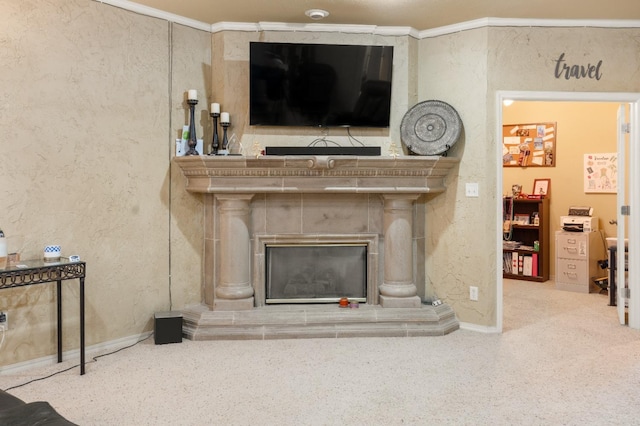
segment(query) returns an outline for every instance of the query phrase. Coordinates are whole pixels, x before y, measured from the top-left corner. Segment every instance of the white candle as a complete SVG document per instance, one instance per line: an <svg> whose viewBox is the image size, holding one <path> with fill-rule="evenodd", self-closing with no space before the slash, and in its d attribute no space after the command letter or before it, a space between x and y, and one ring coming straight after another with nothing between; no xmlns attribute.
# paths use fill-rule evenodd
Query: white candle
<svg viewBox="0 0 640 426"><path fill-rule="evenodd" d="M222 112L220 118L221 123L230 123L229 113L227 112Z"/></svg>
<svg viewBox="0 0 640 426"><path fill-rule="evenodd" d="M188 100L197 100L197 90L193 89L189 89L191 90L188 90Z"/></svg>
<svg viewBox="0 0 640 426"><path fill-rule="evenodd" d="M211 103L211 112L214 113L220 113L220 104L218 103Z"/></svg>

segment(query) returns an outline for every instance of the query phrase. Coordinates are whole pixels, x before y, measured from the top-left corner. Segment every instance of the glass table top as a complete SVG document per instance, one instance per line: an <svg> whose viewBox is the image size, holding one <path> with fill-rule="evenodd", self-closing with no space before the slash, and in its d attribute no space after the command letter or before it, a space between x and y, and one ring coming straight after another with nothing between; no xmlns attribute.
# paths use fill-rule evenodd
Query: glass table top
<svg viewBox="0 0 640 426"><path fill-rule="evenodd" d="M43 259L38 259L22 260L18 261L17 264L11 266L7 265L4 268L0 267L0 273L5 272L10 272L23 271L61 265L69 265L83 263L85 262L80 261L74 261L72 262L68 259L70 258L62 257L58 260L54 261L46 261L42 258Z"/></svg>

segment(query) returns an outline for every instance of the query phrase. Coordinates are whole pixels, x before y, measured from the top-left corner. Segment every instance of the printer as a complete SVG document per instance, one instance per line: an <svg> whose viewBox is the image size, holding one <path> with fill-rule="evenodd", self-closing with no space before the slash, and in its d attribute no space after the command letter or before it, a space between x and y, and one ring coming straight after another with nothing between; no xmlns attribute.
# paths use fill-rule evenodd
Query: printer
<svg viewBox="0 0 640 426"><path fill-rule="evenodd" d="M589 207L570 207L568 216L561 216L560 220L562 229L565 231L574 232L590 232L598 230L598 217L592 216L593 208Z"/></svg>

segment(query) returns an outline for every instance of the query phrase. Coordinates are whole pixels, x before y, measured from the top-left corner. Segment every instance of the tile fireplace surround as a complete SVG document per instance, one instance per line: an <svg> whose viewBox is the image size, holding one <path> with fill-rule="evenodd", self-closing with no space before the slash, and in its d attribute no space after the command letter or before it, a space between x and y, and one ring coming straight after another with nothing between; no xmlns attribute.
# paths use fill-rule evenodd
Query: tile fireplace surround
<svg viewBox="0 0 640 426"><path fill-rule="evenodd" d="M183 334L192 340L373 336L409 336L442 335L458 329L459 324L452 309L446 304L435 306L423 303L416 286L425 286L425 194L443 193L445 176L460 162L457 158L430 156L371 157L365 156L296 156L189 156L174 158L187 180L186 191L203 194L204 214L203 304L183 310ZM280 244L367 244L367 301L358 308L341 308L336 304L289 304L269 305L265 303L265 245Z"/></svg>

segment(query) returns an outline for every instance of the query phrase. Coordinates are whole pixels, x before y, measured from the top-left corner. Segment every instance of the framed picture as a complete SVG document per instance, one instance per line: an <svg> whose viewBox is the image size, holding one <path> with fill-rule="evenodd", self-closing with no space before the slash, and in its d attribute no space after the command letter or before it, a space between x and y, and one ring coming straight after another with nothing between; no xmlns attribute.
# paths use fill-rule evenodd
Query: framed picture
<svg viewBox="0 0 640 426"><path fill-rule="evenodd" d="M534 182L532 195L538 195L544 197L548 197L550 192L550 179L535 179Z"/></svg>

